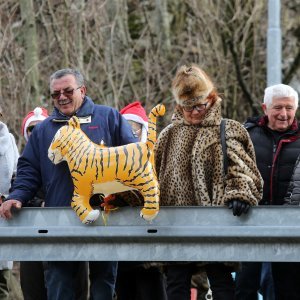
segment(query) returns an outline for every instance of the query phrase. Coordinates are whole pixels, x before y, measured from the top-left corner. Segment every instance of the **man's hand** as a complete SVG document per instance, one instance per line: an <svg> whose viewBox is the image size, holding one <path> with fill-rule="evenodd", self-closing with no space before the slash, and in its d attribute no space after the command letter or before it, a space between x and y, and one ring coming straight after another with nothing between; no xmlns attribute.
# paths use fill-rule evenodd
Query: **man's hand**
<svg viewBox="0 0 300 300"><path fill-rule="evenodd" d="M11 200L4 201L0 207L0 216L5 219L11 219L12 217L12 208L20 209L22 206L22 202L21 202L18 200L11 199Z"/></svg>
<svg viewBox="0 0 300 300"><path fill-rule="evenodd" d="M245 215L248 211L250 207L251 206L247 203L240 200L232 200L228 202L228 208L231 209L232 209L234 217L235 216L240 216L243 212Z"/></svg>

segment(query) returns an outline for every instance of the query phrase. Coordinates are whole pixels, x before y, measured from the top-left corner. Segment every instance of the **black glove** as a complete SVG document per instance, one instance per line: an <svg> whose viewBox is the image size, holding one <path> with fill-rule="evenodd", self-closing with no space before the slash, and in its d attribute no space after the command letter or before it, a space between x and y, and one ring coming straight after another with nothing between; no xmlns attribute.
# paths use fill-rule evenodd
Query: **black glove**
<svg viewBox="0 0 300 300"><path fill-rule="evenodd" d="M234 216L240 216L243 212L245 215L248 211L250 207L251 206L247 203L243 201L239 200L232 200L228 202L228 208L233 210L232 211Z"/></svg>

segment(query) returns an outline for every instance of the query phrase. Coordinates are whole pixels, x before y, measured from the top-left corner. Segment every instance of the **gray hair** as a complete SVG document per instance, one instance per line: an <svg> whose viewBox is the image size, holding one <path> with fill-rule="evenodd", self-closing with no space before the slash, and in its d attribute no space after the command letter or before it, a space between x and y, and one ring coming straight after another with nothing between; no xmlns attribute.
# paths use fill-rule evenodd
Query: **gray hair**
<svg viewBox="0 0 300 300"><path fill-rule="evenodd" d="M82 74L77 70L69 68L65 68L67 69L62 69L55 72L50 76L50 84L51 86L51 82L55 79L59 79L67 75L73 75L75 78L76 82L78 85L79 86L84 86L85 84L85 82Z"/></svg>
<svg viewBox="0 0 300 300"><path fill-rule="evenodd" d="M288 85L282 84L278 84L266 88L264 94L264 102L268 108L272 103L273 99L284 98L286 97L293 98L295 102L296 108L298 107L298 94L293 88Z"/></svg>

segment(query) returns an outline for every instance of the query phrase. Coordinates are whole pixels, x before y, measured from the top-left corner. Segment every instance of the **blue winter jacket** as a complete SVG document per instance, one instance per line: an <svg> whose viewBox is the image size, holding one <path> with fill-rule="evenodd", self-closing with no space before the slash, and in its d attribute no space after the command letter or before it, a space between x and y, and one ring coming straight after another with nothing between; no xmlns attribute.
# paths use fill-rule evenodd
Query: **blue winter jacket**
<svg viewBox="0 0 300 300"><path fill-rule="evenodd" d="M65 125L69 117L63 115L55 108L51 116L35 127L26 145L23 153L19 159L17 169L17 176L13 185L13 190L7 199L14 199L19 200L24 204L34 197L36 193L42 185L45 193L45 206L50 207L65 206L69 206L73 193L73 185L68 166L66 162L59 163L58 165L54 165L48 158L48 149L56 132L61 126ZM85 97L83 104L76 113L76 116L81 118L91 116L91 123L81 123L82 129L93 142L99 144L103 141L105 146L118 146L130 143L137 142L137 140L133 135L131 128L128 122L120 115L118 111L110 107L99 105L95 105L89 97Z"/></svg>

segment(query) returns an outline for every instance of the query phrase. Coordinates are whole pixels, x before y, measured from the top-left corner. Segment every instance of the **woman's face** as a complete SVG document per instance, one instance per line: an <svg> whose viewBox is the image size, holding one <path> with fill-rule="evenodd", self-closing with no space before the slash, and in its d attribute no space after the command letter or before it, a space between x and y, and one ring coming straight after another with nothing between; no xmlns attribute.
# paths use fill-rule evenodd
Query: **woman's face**
<svg viewBox="0 0 300 300"><path fill-rule="evenodd" d="M184 118L187 123L193 125L200 125L206 113L207 109L207 107L206 106L202 107L204 105L202 104L200 105L196 105L188 108L188 110L190 110L192 111L187 111L186 112L185 107L181 106L183 113ZM200 109L198 108L201 107ZM192 110L191 109L192 107Z"/></svg>

